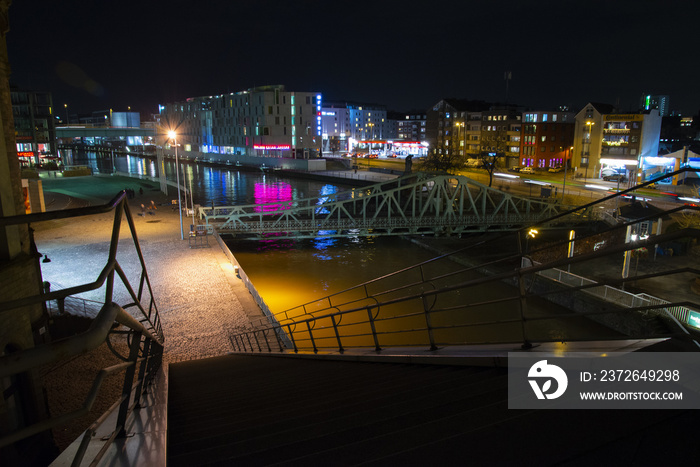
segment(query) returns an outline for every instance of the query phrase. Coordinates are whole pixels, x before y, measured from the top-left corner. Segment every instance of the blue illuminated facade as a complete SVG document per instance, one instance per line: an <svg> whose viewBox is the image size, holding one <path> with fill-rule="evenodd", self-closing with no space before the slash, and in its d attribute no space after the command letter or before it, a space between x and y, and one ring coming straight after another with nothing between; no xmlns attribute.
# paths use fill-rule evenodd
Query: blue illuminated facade
<svg viewBox="0 0 700 467"><path fill-rule="evenodd" d="M219 95L190 98L185 101L168 104L161 106L160 117L163 128L175 128L186 151L200 152L204 154L220 154L304 159L321 157L322 122L321 118L322 94L317 92L300 92L286 91L282 84L252 88L245 91Z"/></svg>

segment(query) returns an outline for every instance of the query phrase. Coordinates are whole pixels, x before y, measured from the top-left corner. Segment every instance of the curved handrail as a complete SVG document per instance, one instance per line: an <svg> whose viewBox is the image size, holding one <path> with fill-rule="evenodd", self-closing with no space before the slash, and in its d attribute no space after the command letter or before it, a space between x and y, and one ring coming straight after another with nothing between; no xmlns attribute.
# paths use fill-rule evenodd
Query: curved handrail
<svg viewBox="0 0 700 467"><path fill-rule="evenodd" d="M108 443L118 436L125 436L126 419L134 407L129 405L132 393L136 401L140 399L145 383L153 379L161 364L164 339L159 315L133 219L127 201L126 191L122 191L106 204L65 210L4 217L0 218L0 227L107 213L114 211L108 259L95 281L68 288L21 298L0 303L0 314L21 307L34 305L51 300L60 300L73 295L100 288L106 285L104 305L86 332L72 337L33 347L0 357L0 378L34 369L46 364L90 351L106 341L115 323L127 328L129 335L129 355L126 362L103 370L97 375L91 391L82 408L72 413L55 416L8 434L0 439L0 447L80 416L89 408L106 373L125 369L124 390L120 401L115 433ZM123 216L127 221L141 268L138 292L134 291L116 258ZM141 315L137 319L112 301L115 273L119 276L134 303L127 305L136 307ZM87 447L83 442L77 453L75 462L80 463ZM146 290L149 295L147 311L143 304L143 294ZM36 252L33 235L30 227L31 250ZM136 376L137 366L140 366L136 385L131 384Z"/></svg>

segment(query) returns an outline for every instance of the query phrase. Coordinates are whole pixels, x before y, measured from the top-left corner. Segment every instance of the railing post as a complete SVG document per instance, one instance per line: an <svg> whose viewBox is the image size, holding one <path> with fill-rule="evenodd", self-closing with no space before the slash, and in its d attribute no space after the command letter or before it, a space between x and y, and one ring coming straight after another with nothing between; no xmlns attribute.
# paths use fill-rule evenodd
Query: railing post
<svg viewBox="0 0 700 467"><path fill-rule="evenodd" d="M422 295L421 299L423 304L423 307L425 315L426 326L428 333L430 344L430 350L432 351L437 350L437 346L435 344L434 334L431 323L430 312L425 295Z"/></svg>
<svg viewBox="0 0 700 467"><path fill-rule="evenodd" d="M267 346L268 352L270 353L272 352L271 349L265 329L262 330L262 331L265 342Z"/></svg>
<svg viewBox="0 0 700 467"><path fill-rule="evenodd" d="M250 339L250 332L247 332L246 334L246 338L250 347L252 353L253 350L254 352L254 349L252 345L252 343Z"/></svg>
<svg viewBox="0 0 700 467"><path fill-rule="evenodd" d="M344 353L344 349L342 345L339 333L337 326L336 320L334 315L331 315L331 318L338 345L339 351L340 353Z"/></svg>
<svg viewBox="0 0 700 467"><path fill-rule="evenodd" d="M255 339L258 349L259 352L262 352L262 348L261 346L257 335L258 333L257 331L253 331L253 336Z"/></svg>
<svg viewBox="0 0 700 467"><path fill-rule="evenodd" d="M273 331L277 341L280 352L284 351L283 350L283 345L282 340L280 337L279 333L282 332L282 328L280 327L275 327L277 328L273 328Z"/></svg>
<svg viewBox="0 0 700 467"><path fill-rule="evenodd" d="M293 348L295 353L298 353L298 348L297 348L295 340L293 336L293 332L291 328L291 325L287 325L289 331L289 335L292 342Z"/></svg>
<svg viewBox="0 0 700 467"><path fill-rule="evenodd" d="M519 296L519 304L521 323L521 327L523 343L521 347L524 349L528 349L532 348L532 344L528 341L527 337L526 328L526 320L525 315L527 307L526 295L524 279L523 274L521 269L518 269L517 272L518 276Z"/></svg>
<svg viewBox="0 0 700 467"><path fill-rule="evenodd" d="M318 352L313 335L312 329L310 325L310 321L306 319L306 323L310 338L313 348L314 353L316 353Z"/></svg>
<svg viewBox="0 0 700 467"><path fill-rule="evenodd" d="M367 307L369 321L372 332L373 339L375 344L375 351L378 351L377 352L382 350L378 342L378 338L374 321L374 318L372 314L372 309L371 307Z"/></svg>
<svg viewBox="0 0 700 467"><path fill-rule="evenodd" d="M131 391L139 353L142 334L140 332L134 331L132 339L130 353L128 361L133 364L127 368L125 372L124 382L122 394L122 400L119 411L117 421L117 428L119 431L116 436L120 438L126 437L126 432L125 427L131 396Z"/></svg>
<svg viewBox="0 0 700 467"><path fill-rule="evenodd" d="M143 359L139 369L138 382L137 389L135 393L135 408L141 408L140 401L143 389L144 382L145 376L146 371L150 362L150 354L151 340L147 338L144 343L143 355Z"/></svg>

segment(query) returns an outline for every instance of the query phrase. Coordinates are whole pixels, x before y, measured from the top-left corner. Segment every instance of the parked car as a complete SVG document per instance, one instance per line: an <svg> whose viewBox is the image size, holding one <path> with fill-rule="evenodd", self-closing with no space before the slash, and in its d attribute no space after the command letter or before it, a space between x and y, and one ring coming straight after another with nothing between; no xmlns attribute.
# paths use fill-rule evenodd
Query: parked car
<svg viewBox="0 0 700 467"><path fill-rule="evenodd" d="M555 166L557 167L550 167L548 171L551 173L557 173L562 171L564 169L560 166Z"/></svg>
<svg viewBox="0 0 700 467"><path fill-rule="evenodd" d="M617 173L616 174L605 176L603 176L603 180L606 181L613 181L626 182L628 178L621 174Z"/></svg>
<svg viewBox="0 0 700 467"><path fill-rule="evenodd" d="M518 166L515 166L508 168L508 171L513 172L520 172L522 168L523 167Z"/></svg>
<svg viewBox="0 0 700 467"><path fill-rule="evenodd" d="M524 167L520 169L520 173L529 174L534 174L535 172L533 168L531 167Z"/></svg>
<svg viewBox="0 0 700 467"><path fill-rule="evenodd" d="M615 169L611 168L607 167L609 168L604 168L601 172L601 176L605 177L619 174L619 172Z"/></svg>

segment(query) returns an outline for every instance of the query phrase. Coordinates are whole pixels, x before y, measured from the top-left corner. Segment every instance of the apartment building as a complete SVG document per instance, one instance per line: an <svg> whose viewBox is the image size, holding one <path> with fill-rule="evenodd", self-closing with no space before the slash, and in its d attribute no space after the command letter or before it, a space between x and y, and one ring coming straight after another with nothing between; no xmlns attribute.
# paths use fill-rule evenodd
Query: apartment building
<svg viewBox="0 0 700 467"><path fill-rule="evenodd" d="M570 161L574 139L575 119L574 113L566 111L527 111L522 114L522 129L520 139L520 165L543 169L554 167L564 167L566 160Z"/></svg>
<svg viewBox="0 0 700 467"><path fill-rule="evenodd" d="M599 177L603 170L611 169L623 174L633 181L642 181L645 170L652 174L655 170L645 161L653 161L658 155L662 120L657 109L652 109L641 113L619 112L611 106L602 104L589 103L575 116L575 125L573 157L573 165L583 177Z"/></svg>
<svg viewBox="0 0 700 467"><path fill-rule="evenodd" d="M426 132L427 116L425 112L410 112L401 115L397 121L398 126L397 133L397 139L407 141L412 141L421 142L426 140Z"/></svg>
<svg viewBox="0 0 700 467"><path fill-rule="evenodd" d="M252 88L245 91L219 95L189 98L185 101L168 104L160 107L160 121L164 131L173 130L178 134L178 142L187 151L209 154L305 159L321 157L322 119L321 115L322 97L319 92L304 92L286 91L282 84Z"/></svg>

